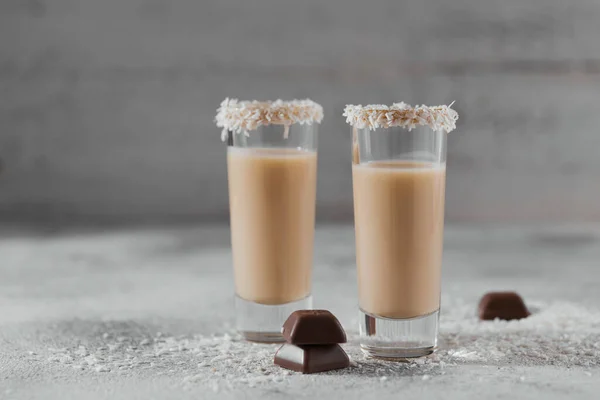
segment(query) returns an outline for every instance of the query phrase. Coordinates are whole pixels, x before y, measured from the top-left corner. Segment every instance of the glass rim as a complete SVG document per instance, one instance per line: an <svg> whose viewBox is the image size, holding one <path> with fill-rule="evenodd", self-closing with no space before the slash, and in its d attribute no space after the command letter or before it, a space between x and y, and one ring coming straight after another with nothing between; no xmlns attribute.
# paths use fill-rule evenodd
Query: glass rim
<svg viewBox="0 0 600 400"><path fill-rule="evenodd" d="M225 142L228 130L234 133L243 133L247 135L252 131L257 129L262 126L275 125L283 125L287 133L288 127L295 124L308 125L315 123L320 124L323 118L323 109L321 105L309 99L285 101L279 99L275 101L242 101L226 98L217 110L217 114L215 118L216 126L222 128L221 138Z"/></svg>
<svg viewBox="0 0 600 400"><path fill-rule="evenodd" d="M425 126L430 128L435 131L443 131L448 133L456 129L456 122L458 119L458 113L450 107L455 103L453 101L450 105L428 106L424 105L416 106L412 106L403 102L395 103L390 106L378 104L373 104L364 106L347 104L342 115L346 117L346 122L354 128L374 130L381 128L401 127L410 131L414 129L418 126Z"/></svg>

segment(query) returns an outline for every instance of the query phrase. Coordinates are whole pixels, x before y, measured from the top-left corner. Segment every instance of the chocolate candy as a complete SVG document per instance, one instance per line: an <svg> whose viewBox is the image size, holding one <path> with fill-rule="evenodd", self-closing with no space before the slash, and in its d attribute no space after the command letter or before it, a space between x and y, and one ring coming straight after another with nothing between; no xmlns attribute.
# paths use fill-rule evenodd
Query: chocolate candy
<svg viewBox="0 0 600 400"><path fill-rule="evenodd" d="M330 312L326 310L299 310L292 313L285 322L282 329L282 334L287 343L280 347L275 356L274 363L284 368L307 374L349 367L349 358L338 343L346 343L346 334L337 318Z"/></svg>
<svg viewBox="0 0 600 400"><path fill-rule="evenodd" d="M307 374L345 368L349 366L349 358L342 348L338 344L328 345L314 345L298 346L291 344L284 344L277 352L275 356L274 363L284 368Z"/></svg>
<svg viewBox="0 0 600 400"><path fill-rule="evenodd" d="M497 318L503 320L512 320L525 318L529 316L530 314L520 295L515 292L489 292L482 297L479 303L479 318L482 320L493 320Z"/></svg>
<svg viewBox="0 0 600 400"><path fill-rule="evenodd" d="M320 345L345 343L347 339L343 328L337 318L329 310L299 310L292 313L284 323L282 333L284 338L288 343L298 345Z"/></svg>

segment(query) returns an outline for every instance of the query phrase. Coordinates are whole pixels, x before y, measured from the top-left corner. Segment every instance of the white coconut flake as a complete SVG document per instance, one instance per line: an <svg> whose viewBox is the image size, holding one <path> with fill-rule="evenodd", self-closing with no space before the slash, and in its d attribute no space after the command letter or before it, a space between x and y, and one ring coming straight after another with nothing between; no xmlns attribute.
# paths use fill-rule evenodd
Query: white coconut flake
<svg viewBox="0 0 600 400"><path fill-rule="evenodd" d="M600 365L600 310L580 304L561 302L548 303L527 301L533 312L530 317L515 321L478 321L474 303L454 298L444 299L445 308L440 319L440 345L438 351L428 356L401 362L392 362L365 357L360 349L358 333L349 326L348 343L342 345L352 361L349 369L329 371L323 375L347 378L351 375L380 382L386 386L397 377L411 376L424 381L431 381L460 365L486 365L500 368L519 366L550 366L567 368L582 367L582 377L598 375L594 372ZM133 324L124 330L123 325L107 326L112 332L105 338L92 335L86 337L86 347L75 342L71 347L51 348L40 352L43 356L36 362L48 365L69 368L79 374L101 374L137 377L166 376L177 377L182 387L201 386L224 393L228 391L277 383L282 386L304 379L302 374L292 373L274 364L273 357L279 345L247 343L239 334L226 330L214 334L175 336L146 333L140 334L137 325ZM136 345L145 340L152 343L143 347Z"/></svg>
<svg viewBox="0 0 600 400"><path fill-rule="evenodd" d="M449 105L429 106L422 105L418 106L412 106L403 102L391 104L391 106L374 104L365 106L359 105L347 105L344 110L343 116L345 116L347 123L356 128L374 130L380 128L401 127L410 130L414 129L417 125L430 127L433 131L443 131L448 133L455 129L458 118L458 113L451 108L453 102Z"/></svg>
<svg viewBox="0 0 600 400"><path fill-rule="evenodd" d="M301 100L284 101L280 100L272 101L242 101L226 98L217 110L217 114L215 118L216 126L222 128L221 137L223 141L227 141L228 131L248 135L249 131L256 130L259 126L274 125L284 125L284 135L286 138L289 133L289 126L293 124L304 124L321 123L323 116L323 109L320 105L309 99Z"/></svg>

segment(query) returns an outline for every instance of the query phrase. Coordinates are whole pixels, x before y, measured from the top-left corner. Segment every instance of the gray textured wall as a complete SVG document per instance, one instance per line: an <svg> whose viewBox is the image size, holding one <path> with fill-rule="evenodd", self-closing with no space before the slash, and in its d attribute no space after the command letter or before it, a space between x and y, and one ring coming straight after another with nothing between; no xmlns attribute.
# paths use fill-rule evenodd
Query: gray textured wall
<svg viewBox="0 0 600 400"><path fill-rule="evenodd" d="M321 128L318 200L320 219L351 219L349 130L340 114L345 103L391 102L397 100L438 104L454 100L461 115L458 128L449 139L447 213L449 221L600 221L600 3L596 0L461 0L375 1L123 0L0 0L0 219L58 222L79 221L178 221L228 218L224 148L212 121L219 102L226 96L266 99L311 97L325 106L326 118Z"/></svg>

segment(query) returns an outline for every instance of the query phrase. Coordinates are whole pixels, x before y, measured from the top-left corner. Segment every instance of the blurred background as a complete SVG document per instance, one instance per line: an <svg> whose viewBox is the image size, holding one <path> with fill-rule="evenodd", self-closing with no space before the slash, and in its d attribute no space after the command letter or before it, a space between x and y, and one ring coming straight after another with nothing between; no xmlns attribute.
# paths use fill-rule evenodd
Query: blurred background
<svg viewBox="0 0 600 400"><path fill-rule="evenodd" d="M453 101L461 116L457 130L449 135L447 217L448 222L520 223L527 222L573 223L600 220L600 4L597 0L413 1L381 0L362 1L200 0L0 0L0 222L4 224L81 225L227 222L228 214L225 150L213 121L216 109L225 96L244 99L311 98L325 107L320 139L318 201L318 222L352 222L350 131L341 114L346 103L389 103L402 100L410 103L447 104Z"/></svg>

